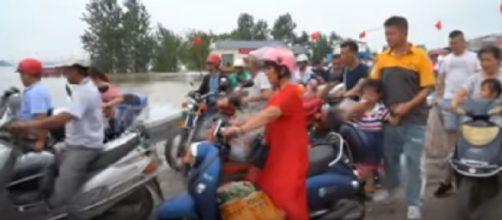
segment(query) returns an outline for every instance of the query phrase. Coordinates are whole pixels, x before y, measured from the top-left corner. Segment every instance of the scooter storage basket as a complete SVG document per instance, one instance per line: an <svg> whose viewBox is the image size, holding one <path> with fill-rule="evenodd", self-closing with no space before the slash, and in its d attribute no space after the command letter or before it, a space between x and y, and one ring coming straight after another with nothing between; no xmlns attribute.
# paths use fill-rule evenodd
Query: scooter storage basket
<svg viewBox="0 0 502 220"><path fill-rule="evenodd" d="M241 199L236 199L232 201L226 203L220 206L220 210L221 216L223 220L285 220L285 214L275 206L267 195L261 191L251 193L249 196Z"/></svg>

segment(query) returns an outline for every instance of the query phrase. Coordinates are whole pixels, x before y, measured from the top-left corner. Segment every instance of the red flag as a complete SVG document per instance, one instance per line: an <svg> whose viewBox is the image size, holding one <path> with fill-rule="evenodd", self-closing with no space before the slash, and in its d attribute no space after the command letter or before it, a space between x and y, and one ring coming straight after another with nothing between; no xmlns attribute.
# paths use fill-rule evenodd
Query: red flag
<svg viewBox="0 0 502 220"><path fill-rule="evenodd" d="M359 38L362 39L366 37L366 31L363 31L359 34Z"/></svg>
<svg viewBox="0 0 502 220"><path fill-rule="evenodd" d="M502 0L501 1L499 6L499 10L502 16Z"/></svg>
<svg viewBox="0 0 502 220"><path fill-rule="evenodd" d="M320 40L321 36L320 32L315 32L311 34L311 41L316 42Z"/></svg>
<svg viewBox="0 0 502 220"><path fill-rule="evenodd" d="M442 24L441 20L438 20L435 24L435 28L440 31L442 30Z"/></svg>
<svg viewBox="0 0 502 220"><path fill-rule="evenodd" d="M200 36L195 36L194 41L194 43L193 41L194 45L201 45L202 43L202 37Z"/></svg>

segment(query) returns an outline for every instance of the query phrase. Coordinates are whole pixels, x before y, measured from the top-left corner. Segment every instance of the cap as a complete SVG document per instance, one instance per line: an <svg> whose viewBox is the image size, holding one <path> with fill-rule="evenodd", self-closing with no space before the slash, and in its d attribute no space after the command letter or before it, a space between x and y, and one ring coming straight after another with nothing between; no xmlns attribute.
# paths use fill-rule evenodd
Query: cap
<svg viewBox="0 0 502 220"><path fill-rule="evenodd" d="M21 73L28 74L37 75L41 75L43 71L43 67L42 63L38 60L33 58L26 58L22 60L21 60L18 65L17 71Z"/></svg>

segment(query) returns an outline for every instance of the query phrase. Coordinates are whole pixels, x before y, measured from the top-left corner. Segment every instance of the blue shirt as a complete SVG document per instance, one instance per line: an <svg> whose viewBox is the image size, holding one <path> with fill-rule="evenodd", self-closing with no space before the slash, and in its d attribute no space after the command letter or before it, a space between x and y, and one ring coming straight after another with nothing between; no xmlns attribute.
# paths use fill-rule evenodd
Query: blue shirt
<svg viewBox="0 0 502 220"><path fill-rule="evenodd" d="M216 98L218 93L219 82L220 74L218 73L219 74L215 74L211 76L210 75L209 84L209 90L211 94L209 97L208 96L210 102L216 102Z"/></svg>
<svg viewBox="0 0 502 220"><path fill-rule="evenodd" d="M350 91L359 81L360 79L367 78L369 73L369 67L361 63L360 62L358 66L352 70L346 68L344 73L343 76L343 80L345 84L346 88L346 91Z"/></svg>
<svg viewBox="0 0 502 220"><path fill-rule="evenodd" d="M52 107L51 96L50 98L49 92L46 86L39 81L36 83L26 88L23 93L20 110L18 116L19 120L29 120L34 119L37 115L42 114L47 114Z"/></svg>

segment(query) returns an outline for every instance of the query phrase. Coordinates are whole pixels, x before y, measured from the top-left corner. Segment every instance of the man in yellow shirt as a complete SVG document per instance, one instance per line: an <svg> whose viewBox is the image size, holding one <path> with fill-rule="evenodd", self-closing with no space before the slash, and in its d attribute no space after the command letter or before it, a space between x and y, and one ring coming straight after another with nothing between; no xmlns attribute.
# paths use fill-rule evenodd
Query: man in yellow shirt
<svg viewBox="0 0 502 220"><path fill-rule="evenodd" d="M400 167L400 158L403 153L406 159L405 168L405 189L408 208L407 219L421 219L422 198L425 182L424 159L424 143L428 111L426 99L435 83L432 63L424 50L413 46L407 41L408 29L408 23L404 17L395 16L388 19L384 24L386 38L389 49L378 56L377 61L369 78L382 80L384 88L384 102L393 115L401 118L398 126L387 125L384 130L384 161L385 167L384 192L376 196L375 200L389 199L399 185Z"/></svg>

